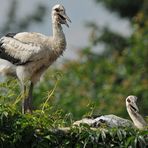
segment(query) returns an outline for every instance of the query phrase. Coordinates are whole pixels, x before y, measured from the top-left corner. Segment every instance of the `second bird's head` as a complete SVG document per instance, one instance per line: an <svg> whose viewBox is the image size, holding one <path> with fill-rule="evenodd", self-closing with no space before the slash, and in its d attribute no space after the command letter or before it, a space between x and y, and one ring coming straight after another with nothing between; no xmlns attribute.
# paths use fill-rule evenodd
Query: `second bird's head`
<svg viewBox="0 0 148 148"><path fill-rule="evenodd" d="M53 6L52 11L52 15L53 21L58 23L59 24L65 24L68 28L69 26L67 22L67 21L71 22L70 18L67 16L64 6L60 4L56 4L58 5Z"/></svg>
<svg viewBox="0 0 148 148"><path fill-rule="evenodd" d="M139 110L136 104L137 100L137 97L132 95L131 95L127 97L126 100L126 105L127 109L134 113L140 112L139 111Z"/></svg>

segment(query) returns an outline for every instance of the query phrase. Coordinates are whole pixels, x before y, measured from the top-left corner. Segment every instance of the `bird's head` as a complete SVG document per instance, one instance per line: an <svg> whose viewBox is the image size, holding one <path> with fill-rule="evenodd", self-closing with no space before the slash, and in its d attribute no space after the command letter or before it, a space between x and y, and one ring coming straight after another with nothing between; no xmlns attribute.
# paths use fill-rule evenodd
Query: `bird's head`
<svg viewBox="0 0 148 148"><path fill-rule="evenodd" d="M132 95L131 95L127 97L126 100L126 105L127 109L128 109L131 111L135 113L140 111L139 110L136 104L137 100L137 97Z"/></svg>
<svg viewBox="0 0 148 148"><path fill-rule="evenodd" d="M60 4L55 5L52 9L52 16L54 20L55 21L60 24L65 24L68 28L69 26L67 22L67 21L71 22L70 18L67 16L64 6Z"/></svg>

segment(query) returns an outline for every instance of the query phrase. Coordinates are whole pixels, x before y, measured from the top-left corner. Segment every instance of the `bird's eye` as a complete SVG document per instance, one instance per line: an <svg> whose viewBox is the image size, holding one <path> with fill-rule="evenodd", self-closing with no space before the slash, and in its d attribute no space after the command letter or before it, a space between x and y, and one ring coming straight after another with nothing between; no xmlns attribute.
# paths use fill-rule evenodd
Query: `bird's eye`
<svg viewBox="0 0 148 148"><path fill-rule="evenodd" d="M57 12L61 11L57 8L54 10Z"/></svg>
<svg viewBox="0 0 148 148"><path fill-rule="evenodd" d="M127 99L127 102L130 103L131 102L130 99Z"/></svg>

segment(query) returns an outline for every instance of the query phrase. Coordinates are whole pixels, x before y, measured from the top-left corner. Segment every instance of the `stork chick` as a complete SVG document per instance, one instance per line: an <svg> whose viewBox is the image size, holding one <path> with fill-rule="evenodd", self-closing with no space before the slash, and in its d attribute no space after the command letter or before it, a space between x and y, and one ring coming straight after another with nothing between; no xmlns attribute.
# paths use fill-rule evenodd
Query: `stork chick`
<svg viewBox="0 0 148 148"><path fill-rule="evenodd" d="M13 33L9 33L1 38L0 41L0 73L7 75L16 76L19 80L21 84L23 93L24 94L24 98L22 102L22 112L24 113L28 112L32 112L32 93L34 85L38 82L41 76L53 62L57 60L57 59L63 52L66 48L66 40L61 25L64 24L68 27L69 27L67 21L71 22L71 21L67 15L64 6L57 4L52 9L52 24L53 36L49 36L49 37L39 33L31 32Z"/></svg>
<svg viewBox="0 0 148 148"><path fill-rule="evenodd" d="M139 129L145 129L147 125L147 124L143 117L139 114L139 110L136 104L137 98L136 96L131 96L133 95L126 97L126 105L127 111L133 122L133 123L129 120L119 117L115 115L109 114L111 115L103 115L98 117L92 118L85 118L81 120L77 121L73 123L74 125L87 124L92 127L99 127L103 123L109 127L135 127Z"/></svg>
<svg viewBox="0 0 148 148"><path fill-rule="evenodd" d="M140 115L139 110L136 104L137 100L137 97L135 96L131 96L133 95L129 96L126 98L126 105L127 111L135 126L139 129L144 129L147 125L147 124L143 117Z"/></svg>

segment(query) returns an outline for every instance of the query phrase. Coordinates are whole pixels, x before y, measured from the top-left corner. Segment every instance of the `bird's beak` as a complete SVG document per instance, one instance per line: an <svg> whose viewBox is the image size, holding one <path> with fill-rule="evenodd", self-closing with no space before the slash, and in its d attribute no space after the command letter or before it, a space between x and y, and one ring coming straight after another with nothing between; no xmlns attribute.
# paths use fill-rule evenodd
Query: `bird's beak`
<svg viewBox="0 0 148 148"><path fill-rule="evenodd" d="M139 112L139 110L135 102L133 102L129 104L132 111L133 110L135 112Z"/></svg>
<svg viewBox="0 0 148 148"><path fill-rule="evenodd" d="M69 27L69 26L67 22L67 21L71 22L70 18L68 17L65 11L60 12L58 13L59 17L59 23L64 24L68 27Z"/></svg>
<svg viewBox="0 0 148 148"><path fill-rule="evenodd" d="M68 28L69 26L67 22L68 20L71 24L71 21L69 17L67 16L66 12L63 12L65 13L59 14L63 19L62 20L62 24L65 24Z"/></svg>
<svg viewBox="0 0 148 148"><path fill-rule="evenodd" d="M69 17L65 14L63 17L71 23L71 21Z"/></svg>
<svg viewBox="0 0 148 148"><path fill-rule="evenodd" d="M69 17L65 14L63 16L65 19L64 23L68 28L69 26L67 22L68 20L71 24L71 21Z"/></svg>

